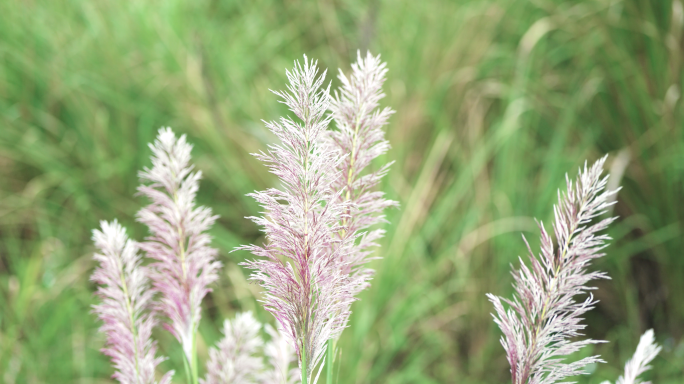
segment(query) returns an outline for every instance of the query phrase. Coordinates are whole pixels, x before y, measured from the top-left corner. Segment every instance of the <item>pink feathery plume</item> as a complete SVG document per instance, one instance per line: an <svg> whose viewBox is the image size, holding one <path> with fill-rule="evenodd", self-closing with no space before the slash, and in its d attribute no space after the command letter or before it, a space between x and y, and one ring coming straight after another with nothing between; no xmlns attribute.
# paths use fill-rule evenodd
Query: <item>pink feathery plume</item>
<svg viewBox="0 0 684 384"><path fill-rule="evenodd" d="M128 239L123 227L116 220L110 223L101 221L101 231L93 230L93 240L100 253L95 253L94 258L99 264L90 279L99 285L97 295L102 298L102 303L94 306L94 311L103 322L100 331L107 336L107 343L102 352L110 357L116 371L112 377L123 384L155 384L155 367L166 358L155 356L157 348L155 343L151 338L151 332L157 322L148 308L153 298L153 293L149 288L146 268L140 265L141 260L136 243ZM170 371L161 378L160 384L169 384L174 371Z"/></svg>
<svg viewBox="0 0 684 384"><path fill-rule="evenodd" d="M357 62L352 65L352 74L348 79L341 69L338 77L342 84L331 104L332 113L337 129L329 131L329 144L343 159L338 166L333 188L342 192L338 198L339 202L352 202L346 217L341 218L341 226L345 228L336 235L342 238L349 235L356 236L376 224L385 221L382 213L385 208L398 205L398 203L384 198L384 192L373 190L387 173L392 163L386 164L374 172L364 172L373 160L387 152L390 147L389 143L385 138L383 128L394 111L389 108L379 109L379 101L385 96L382 89L387 70L379 55L375 57L368 52L365 59L357 51ZM373 274L373 270L363 267L371 258L371 248L379 245L375 242L384 236L384 229L375 229L362 234L342 264L346 266L343 272L351 275L353 290L355 295L369 286L368 282Z"/></svg>
<svg viewBox="0 0 684 384"><path fill-rule="evenodd" d="M264 354L267 359L269 364L269 368L265 373L261 384L297 384L301 382L299 373L296 368L289 368L297 359L293 348L288 341L282 331L275 328L266 323L265 329L271 338L269 342L265 344Z"/></svg>
<svg viewBox="0 0 684 384"><path fill-rule="evenodd" d="M266 153L255 154L281 181L281 190L275 188L251 194L265 210L264 217L250 217L253 221L262 227L266 235L266 244L262 246L249 245L238 248L248 250L260 258L243 264L254 271L250 278L260 283L266 290L263 302L266 309L273 314L295 347L302 372L302 382L306 384L323 356L327 340L336 338L346 325L348 308L353 298L349 277L341 272L335 261L349 251L351 235L343 241L336 238L335 233L343 230L338 221L349 209L349 204L339 202L334 186L340 156L329 150L323 141L330 118L326 116L330 101L329 88L321 89L325 73L317 78L316 62L310 62L305 55L304 66L297 62L293 70L286 72L289 80L288 92L274 92L301 121L297 122L289 117L265 124L283 144L270 145Z"/></svg>
<svg viewBox="0 0 684 384"><path fill-rule="evenodd" d="M217 251L209 246L211 239L207 232L217 218L208 207L195 207L195 196L198 190L201 171L194 172L190 160L191 145L187 143L185 135L177 139L170 128L161 128L152 148L152 169L145 168L139 175L141 183L137 190L151 200L151 204L137 212L138 221L148 226L151 234L140 246L155 262L151 264L151 276L155 290L162 294L157 308L171 321L165 325L181 344L193 375L197 376L197 364L195 360L195 337L201 317L201 303L206 294L211 291L208 286L218 279L217 272L221 265L215 258Z"/></svg>
<svg viewBox="0 0 684 384"><path fill-rule="evenodd" d="M259 334L262 324L256 320L250 311L243 313L238 313L233 321L225 320L223 332L225 336L218 344L216 348L211 348L209 352L209 360L207 364L207 376L205 380L200 380L200 384L252 384L261 383L265 368L262 359L256 355L263 349L263 341Z"/></svg>
<svg viewBox="0 0 684 384"><path fill-rule="evenodd" d="M662 348L656 344L653 330L652 329L645 332L641 337L634 355L625 365L624 375L620 376L616 384L652 384L649 382L642 382L637 378L652 367L648 365L658 354ZM610 381L605 381L601 384L610 384Z"/></svg>
<svg viewBox="0 0 684 384"><path fill-rule="evenodd" d="M586 286L592 280L609 278L604 272L587 272L591 261L605 255L601 251L611 237L597 233L606 229L616 218L608 218L591 225L592 220L604 213L615 202L611 196L618 191L604 191L608 177L601 177L606 156L587 169L586 162L574 185L566 175L567 193L559 195L559 204L554 207L555 221L553 227L557 241L556 247L541 222L541 255L537 259L528 244L530 268L520 258L520 270L513 271L515 294L512 301L490 294L486 295L494 305L497 315L493 317L505 336L500 339L511 365L512 384L548 384L555 383L567 377L585 373L584 368L588 363L603 362L598 356L588 357L575 362L564 363L564 357L590 344L601 343L605 341L577 338L585 327L580 323L584 314L593 308L597 302L590 293L583 302L575 302L576 295L583 294L595 288ZM511 307L505 311L502 301Z"/></svg>

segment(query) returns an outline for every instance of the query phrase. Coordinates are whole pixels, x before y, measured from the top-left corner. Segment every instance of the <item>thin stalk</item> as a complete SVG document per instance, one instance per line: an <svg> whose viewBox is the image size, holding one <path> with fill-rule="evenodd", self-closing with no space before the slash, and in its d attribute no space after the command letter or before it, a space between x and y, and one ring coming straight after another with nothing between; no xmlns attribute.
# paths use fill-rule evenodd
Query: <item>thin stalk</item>
<svg viewBox="0 0 684 384"><path fill-rule="evenodd" d="M186 375L186 379L188 384L193 384L192 381L191 376L191 372L188 361L187 356L183 359L184 365L184 370Z"/></svg>
<svg viewBox="0 0 684 384"><path fill-rule="evenodd" d="M303 384L307 384L308 382L307 370L306 353L305 349L302 349L301 357L301 383Z"/></svg>
<svg viewBox="0 0 684 384"><path fill-rule="evenodd" d="M194 363L192 366L192 384L199 384L198 377L197 356L195 353L194 359Z"/></svg>
<svg viewBox="0 0 684 384"><path fill-rule="evenodd" d="M339 382L340 368L339 370L338 368L337 373L335 377L335 382ZM340 360L341 358L341 350L340 352ZM341 364L341 361L340 362Z"/></svg>
<svg viewBox="0 0 684 384"><path fill-rule="evenodd" d="M196 344L193 339L192 357L188 358L187 355L184 360L184 366L186 375L186 379L189 384L199 384L198 373L198 357L196 351Z"/></svg>
<svg viewBox="0 0 684 384"><path fill-rule="evenodd" d="M198 359L196 347L195 337L193 336L192 356L191 358L192 360L191 367L193 384L197 384L199 383L198 378Z"/></svg>
<svg viewBox="0 0 684 384"><path fill-rule="evenodd" d="M333 367L334 349L334 340L329 338L327 348L327 356L326 360L327 364L326 371L326 384L333 384L333 371L334 365Z"/></svg>

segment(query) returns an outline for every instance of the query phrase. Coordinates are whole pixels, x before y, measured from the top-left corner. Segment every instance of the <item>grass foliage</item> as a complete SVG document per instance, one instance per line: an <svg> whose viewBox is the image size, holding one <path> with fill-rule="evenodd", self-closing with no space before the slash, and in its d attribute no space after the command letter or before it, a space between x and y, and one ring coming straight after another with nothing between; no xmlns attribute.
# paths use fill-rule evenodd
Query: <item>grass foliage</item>
<svg viewBox="0 0 684 384"><path fill-rule="evenodd" d="M138 240L147 234L133 216L146 201L135 193L137 170L150 163L148 146L160 126L171 126L195 145L193 157L204 174L198 199L221 217L212 232L225 268L214 291L205 301L199 352L201 361L219 337L222 320L240 310L254 310L261 321L272 321L256 302L260 290L237 264L250 256L245 252L227 253L239 244L260 243L258 228L243 217L258 214L257 204L244 194L274 185L276 179L250 155L274 140L262 123L286 112L267 89L281 89L285 83L284 70L305 53L333 71L350 66L359 48L381 54L389 69L385 103L396 110L387 131L393 148L381 161L397 160L382 187L402 208L388 211L389 224L372 286L352 308L351 327L342 335L339 383L507 383L508 367L485 292L511 296L509 264L525 252L520 232L536 233L533 216L550 223L557 189L564 187L564 173L608 153L612 181L623 186L614 212L621 217L608 233L616 240L595 267L613 278L599 283L598 308L589 313L587 333L593 338L610 340L585 354L600 354L610 363L597 366L592 376L579 378L581 383L615 379L634 350L641 332L652 327L664 348L648 377L658 384L680 383L684 373L684 292L682 245L684 210L684 115L681 98L684 57L684 8L680 0L452 0L398 1L322 0L310 2L262 0L76 1L0 1L0 240L0 381L7 383L109 383L112 369L98 350L105 342L91 309L94 286L87 280L94 267L90 237L99 220L118 218ZM172 358L162 367L182 367L181 350L169 334L159 331L160 351Z"/></svg>

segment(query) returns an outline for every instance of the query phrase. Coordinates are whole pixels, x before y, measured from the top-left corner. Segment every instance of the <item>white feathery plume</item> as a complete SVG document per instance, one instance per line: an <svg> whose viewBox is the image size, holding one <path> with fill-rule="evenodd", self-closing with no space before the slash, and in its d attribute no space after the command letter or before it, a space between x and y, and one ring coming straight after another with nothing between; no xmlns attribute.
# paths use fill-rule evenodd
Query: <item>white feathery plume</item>
<svg viewBox="0 0 684 384"><path fill-rule="evenodd" d="M577 338L585 327L580 323L584 314L595 306L596 301L590 293L583 302L576 302L575 297L594 289L586 284L593 280L609 278L604 272L588 272L591 261L606 254L600 252L610 238L606 235L598 235L616 218L607 218L591 224L593 220L603 214L615 201L610 197L618 191L604 191L608 177L601 177L606 156L590 167L584 166L574 184L566 175L567 192L559 195L558 205L554 207L555 219L553 227L557 241L556 246L541 222L541 255L537 259L528 244L530 268L520 258L520 270L513 270L515 294L512 301L491 294L487 294L495 309L494 319L504 335L501 340L511 367L512 384L550 384L559 382L567 377L585 373L584 367L588 364L603 361L597 356L588 357L571 363L563 362L566 356L590 344L601 343L605 341ZM504 309L503 303L508 304L509 310Z"/></svg>
<svg viewBox="0 0 684 384"><path fill-rule="evenodd" d="M619 377L616 384L650 384L650 382L642 382L637 378L652 367L648 365L658 354L662 348L656 344L653 330L651 328L642 335L638 344L636 351L631 359L625 365L624 375ZM605 381L601 384L610 384L610 381Z"/></svg>
<svg viewBox="0 0 684 384"><path fill-rule="evenodd" d="M270 341L265 344L260 334L262 324L255 318L251 312L237 313L235 320L225 320L223 331L224 335L215 348L210 348L206 379L200 379L200 384L296 384L300 382L298 368L289 368L297 360L294 349L289 343L286 336L268 324L265 325L265 330L270 336ZM267 358L268 363L264 364L262 356Z"/></svg>
<svg viewBox="0 0 684 384"><path fill-rule="evenodd" d="M373 173L365 170L374 159L386 153L390 146L383 129L394 111L390 108L379 109L379 102L385 95L382 90L387 71L385 63L380 60L380 56L374 57L368 52L364 59L357 51L357 62L353 64L351 76L347 77L341 69L337 78L343 83L336 93L330 107L337 129L328 131L329 145L343 160L339 163L334 188L342 192L337 199L341 202L352 203L346 215L340 218L340 224L344 229L336 234L340 239L347 236L360 237L347 255L346 259L340 260L344 272L351 275L354 296L369 286L368 282L373 274L373 270L363 267L371 260L372 248L378 246L377 241L384 236L384 230L378 229L368 230L374 225L386 220L383 214L385 208L398 206L398 202L385 199L384 192L373 190L387 173L392 163L386 164Z"/></svg>
<svg viewBox="0 0 684 384"><path fill-rule="evenodd" d="M325 73L319 76L315 61L309 61L305 56L303 65L297 62L293 70L287 72L289 83L287 92L275 92L296 116L298 121L289 117L265 124L281 142L269 146L268 152L255 154L280 179L281 189L274 188L249 194L259 202L264 210L263 217L250 217L266 233L266 243L262 246L251 245L238 248L248 250L260 258L241 264L254 271L249 279L259 282L265 290L263 302L265 308L274 315L282 330L290 339L297 354L304 384L316 382L318 376L312 376L316 367L321 368L327 341L338 337L347 324L348 310L353 297L353 285L348 275L341 272L343 261L354 240L352 235L339 240L334 234L343 229L338 220L348 212L350 204L339 202L333 184L338 176L336 170L341 159L338 153L331 152L324 141L330 118L325 116L330 104L329 88L322 88Z"/></svg>
<svg viewBox="0 0 684 384"><path fill-rule="evenodd" d="M299 371L295 368L291 368L292 364L296 362L297 358L294 349L290 344L284 333L267 323L264 328L271 338L264 348L264 354L268 361L269 367L263 378L262 384L297 384L301 382Z"/></svg>
<svg viewBox="0 0 684 384"><path fill-rule="evenodd" d="M139 193L149 198L152 202L137 213L138 221L148 226L151 235L140 246L154 262L150 266L150 275L155 291L162 293L157 309L170 320L163 326L173 334L182 346L192 381L196 383L198 379L198 365L196 359L196 336L201 316L201 303L206 294L212 290L208 286L219 278L217 273L222 264L216 260L217 250L210 247L211 237L206 233L217 219L210 208L195 206L195 197L199 187L200 171L194 172L190 163L192 146L187 142L184 134L178 139L170 128L161 128L155 141L150 147L153 153L151 170L146 168L139 175L142 184L138 187Z"/></svg>
<svg viewBox="0 0 684 384"><path fill-rule="evenodd" d="M99 264L91 276L91 280L98 284L97 295L102 298L102 303L94 306L94 311L104 323L99 330L107 336L107 343L102 352L110 357L116 371L112 377L123 384L156 384L155 369L165 358L155 356L157 348L156 342L151 339L151 333L156 321L149 307L152 301L153 293L149 286L146 267L142 266L137 244L128 238L123 227L115 220L111 223L101 221L101 230L93 230L93 240L99 251L93 257ZM158 384L169 384L174 371L170 371L162 377Z"/></svg>
<svg viewBox="0 0 684 384"><path fill-rule="evenodd" d="M205 380L199 380L203 384L252 384L261 383L264 367L263 360L255 355L263 348L263 341L259 334L262 326L254 317L250 311L243 313L238 313L233 321L225 320L223 329L224 337L218 344L216 348L211 348L209 352L209 360L207 364L207 375Z"/></svg>

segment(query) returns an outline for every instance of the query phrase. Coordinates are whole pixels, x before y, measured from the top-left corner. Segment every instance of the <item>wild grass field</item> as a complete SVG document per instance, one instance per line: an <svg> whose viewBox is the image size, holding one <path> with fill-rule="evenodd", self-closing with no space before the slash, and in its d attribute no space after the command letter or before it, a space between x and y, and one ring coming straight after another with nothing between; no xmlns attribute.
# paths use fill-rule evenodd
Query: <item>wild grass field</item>
<svg viewBox="0 0 684 384"><path fill-rule="evenodd" d="M591 367L593 374L576 378L581 384L617 379L643 331L652 327L663 349L647 377L657 384L684 382L684 115L681 98L684 69L684 8L681 0L366 0L277 1L273 0L28 1L8 0L0 3L0 383L112 383L110 362L99 351L105 341L90 305L95 304L91 233L100 220L119 219L138 240L147 234L134 215L147 201L136 195L137 171L149 165L149 143L162 125L188 135L197 168L204 173L198 200L221 216L211 233L225 267L213 292L205 299L199 353L205 361L208 347L218 341L221 321L243 310L254 310L261 321L273 320L259 305L259 286L247 283L248 272L236 264L252 256L233 247L263 241L257 227L243 217L259 214L259 206L245 194L276 185L275 178L251 155L274 140L261 121L275 119L287 111L268 90L286 86L285 70L304 54L319 60L335 88L337 68L347 71L358 50L381 54L389 69L383 104L397 110L386 131L393 148L380 160L396 162L381 188L402 207L388 211L387 235L372 266L378 271L370 287L353 306L350 326L342 335L338 383L442 383L489 384L510 382L509 369L486 292L511 297L510 265L526 253L522 232L538 250L538 232L534 218L550 224L558 191L587 159L590 163L607 153L612 186L622 185L614 211L621 218L608 230L614 240L593 269L607 271L612 279L597 282L598 307L588 314L586 334L610 342L582 352L600 354L609 363ZM169 333L159 330L160 352L170 357L162 369L177 368L176 382L183 380L181 350Z"/></svg>

